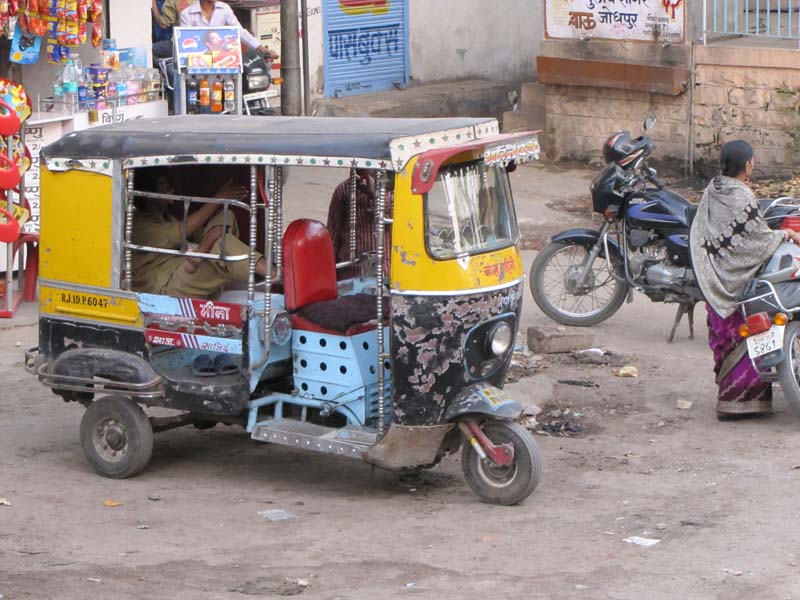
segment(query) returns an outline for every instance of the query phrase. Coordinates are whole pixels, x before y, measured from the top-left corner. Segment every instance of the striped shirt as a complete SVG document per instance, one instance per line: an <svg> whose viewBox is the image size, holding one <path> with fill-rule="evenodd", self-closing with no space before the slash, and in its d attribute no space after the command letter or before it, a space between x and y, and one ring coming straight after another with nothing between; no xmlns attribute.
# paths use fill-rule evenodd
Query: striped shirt
<svg viewBox="0 0 800 600"><path fill-rule="evenodd" d="M350 230L350 198L351 182L349 178L338 185L333 194L330 202L327 221L327 227L332 237L336 263L345 262L350 259L350 248L349 244ZM375 199L369 191L358 188L356 207L356 259L363 253L376 251L376 241L374 233L375 219ZM358 277L360 273L360 267L357 265L340 269L336 275L339 280ZM387 231L385 239L386 257L385 263L387 267L384 273L388 274L388 268L391 243L390 229L387 225ZM391 206L392 202L391 194L387 194L387 204L385 212L386 217L390 219L392 212Z"/></svg>

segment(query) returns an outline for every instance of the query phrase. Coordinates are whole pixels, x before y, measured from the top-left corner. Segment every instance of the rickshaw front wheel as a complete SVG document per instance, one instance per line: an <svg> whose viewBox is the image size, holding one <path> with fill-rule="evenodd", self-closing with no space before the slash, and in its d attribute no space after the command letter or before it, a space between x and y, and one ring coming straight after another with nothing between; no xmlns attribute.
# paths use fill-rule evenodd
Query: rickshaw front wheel
<svg viewBox="0 0 800 600"><path fill-rule="evenodd" d="M462 452L462 468L468 485L483 501L491 504L512 505L520 503L532 493L538 484L541 476L541 461L539 448L531 433L519 424L507 421L486 421L481 426L484 433L494 444L512 444L514 449L514 460L510 466L498 466L489 459L482 459L469 442L465 443Z"/></svg>
<svg viewBox="0 0 800 600"><path fill-rule="evenodd" d="M150 422L143 409L130 398L117 396L106 396L90 404L83 416L80 429L82 448L89 463L102 476L117 479L131 477L139 473L149 463L153 446L153 430Z"/></svg>

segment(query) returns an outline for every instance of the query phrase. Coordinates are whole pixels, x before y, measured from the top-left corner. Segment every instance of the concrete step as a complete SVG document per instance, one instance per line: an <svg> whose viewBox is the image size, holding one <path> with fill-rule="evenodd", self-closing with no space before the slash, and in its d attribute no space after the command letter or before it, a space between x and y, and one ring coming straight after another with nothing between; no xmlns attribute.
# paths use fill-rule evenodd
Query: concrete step
<svg viewBox="0 0 800 600"><path fill-rule="evenodd" d="M508 111L503 114L502 123L502 132L507 133L518 131L540 130L544 131L546 126L546 115L543 107L538 107L530 108L524 107L516 111Z"/></svg>
<svg viewBox="0 0 800 600"><path fill-rule="evenodd" d="M540 107L544 108L546 105L546 85L536 82L529 82L522 85L520 103L521 108L529 108Z"/></svg>
<svg viewBox="0 0 800 600"><path fill-rule="evenodd" d="M320 99L314 102L314 114L321 116L351 117L360 116L383 117L431 118L450 117L494 117L500 119L504 111L512 109L507 93L512 89L511 84L484 80L468 80L460 81L412 86L404 90L394 90L342 98Z"/></svg>

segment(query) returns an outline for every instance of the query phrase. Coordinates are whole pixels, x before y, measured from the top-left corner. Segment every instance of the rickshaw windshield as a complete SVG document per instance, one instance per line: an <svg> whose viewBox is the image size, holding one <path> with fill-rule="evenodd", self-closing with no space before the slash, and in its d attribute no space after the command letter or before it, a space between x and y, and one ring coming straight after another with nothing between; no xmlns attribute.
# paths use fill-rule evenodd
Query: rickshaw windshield
<svg viewBox="0 0 800 600"><path fill-rule="evenodd" d="M481 162L449 166L440 171L435 184L426 197L426 231L428 250L434 259L451 259L464 254L475 254L507 247L515 243L518 237L518 231L507 172L501 165L490 167Z"/></svg>

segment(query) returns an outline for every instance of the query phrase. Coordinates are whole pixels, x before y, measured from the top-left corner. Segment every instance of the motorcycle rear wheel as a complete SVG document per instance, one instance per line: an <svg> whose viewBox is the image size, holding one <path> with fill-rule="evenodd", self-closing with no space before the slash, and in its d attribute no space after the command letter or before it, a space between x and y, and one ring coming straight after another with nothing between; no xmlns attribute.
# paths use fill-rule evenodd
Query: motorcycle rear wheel
<svg viewBox="0 0 800 600"><path fill-rule="evenodd" d="M778 380L786 401L795 413L800 417L800 322L792 321L786 325L784 333L783 351L784 355L783 360L777 367Z"/></svg>
<svg viewBox="0 0 800 600"><path fill-rule="evenodd" d="M628 284L611 275L607 259L601 256L596 259L589 272L583 290L577 292L571 287L570 278L575 276L589 253L589 247L573 242L550 242L538 254L531 268L530 275L530 286L533 297L538 307L550 318L564 325L583 327L593 326L609 318L616 313L625 300L628 292Z"/></svg>

